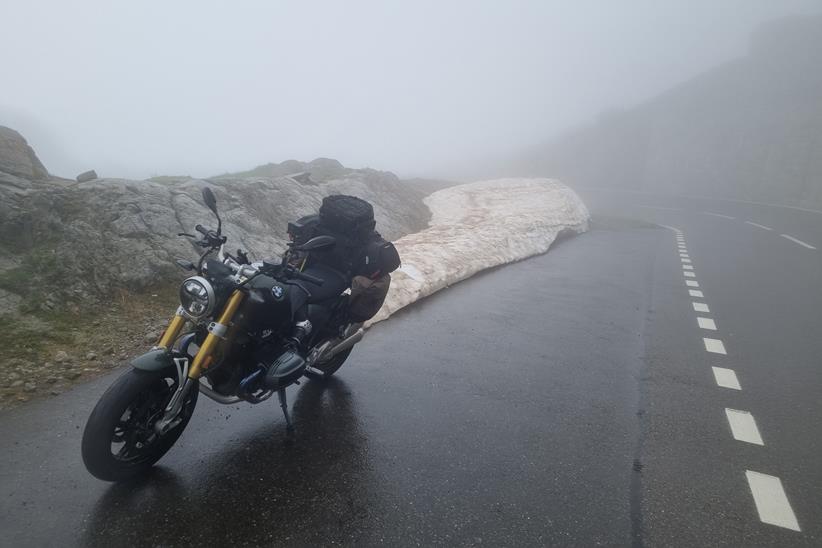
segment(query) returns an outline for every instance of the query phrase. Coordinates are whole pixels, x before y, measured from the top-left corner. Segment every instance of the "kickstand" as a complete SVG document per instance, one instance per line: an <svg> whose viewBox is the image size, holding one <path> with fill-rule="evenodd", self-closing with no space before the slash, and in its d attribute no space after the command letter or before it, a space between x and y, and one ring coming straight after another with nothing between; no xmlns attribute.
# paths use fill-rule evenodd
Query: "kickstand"
<svg viewBox="0 0 822 548"><path fill-rule="evenodd" d="M285 417L287 429L288 434L293 434L294 429L288 409L286 393L286 389L281 387L278 391L278 396L281 408Z"/></svg>

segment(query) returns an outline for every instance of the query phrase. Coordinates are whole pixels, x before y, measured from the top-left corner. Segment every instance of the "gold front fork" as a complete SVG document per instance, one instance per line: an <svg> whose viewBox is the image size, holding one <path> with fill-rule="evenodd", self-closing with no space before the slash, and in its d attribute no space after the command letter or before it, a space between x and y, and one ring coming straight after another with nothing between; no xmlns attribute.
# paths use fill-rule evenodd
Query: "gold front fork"
<svg viewBox="0 0 822 548"><path fill-rule="evenodd" d="M213 359L213 354L219 342L224 339L235 314L242 303L245 295L241 290L235 290L229 299L226 305L218 319L214 328L210 331L193 360L188 373L189 379L197 379L201 376L203 369L207 369Z"/></svg>
<svg viewBox="0 0 822 548"><path fill-rule="evenodd" d="M181 330L186 322L186 318L178 311L177 315L174 316L156 346L162 348L167 349L171 347L176 340Z"/></svg>

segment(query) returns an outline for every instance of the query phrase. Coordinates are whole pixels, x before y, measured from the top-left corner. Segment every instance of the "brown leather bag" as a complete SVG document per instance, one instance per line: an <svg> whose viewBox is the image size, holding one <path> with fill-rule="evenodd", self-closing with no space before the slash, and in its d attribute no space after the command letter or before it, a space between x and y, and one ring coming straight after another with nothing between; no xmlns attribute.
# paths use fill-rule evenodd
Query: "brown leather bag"
<svg viewBox="0 0 822 548"><path fill-rule="evenodd" d="M373 280L365 276L355 276L352 280L348 311L350 319L356 322L364 322L376 315L383 304L387 295L390 285L390 275L387 274L377 279Z"/></svg>

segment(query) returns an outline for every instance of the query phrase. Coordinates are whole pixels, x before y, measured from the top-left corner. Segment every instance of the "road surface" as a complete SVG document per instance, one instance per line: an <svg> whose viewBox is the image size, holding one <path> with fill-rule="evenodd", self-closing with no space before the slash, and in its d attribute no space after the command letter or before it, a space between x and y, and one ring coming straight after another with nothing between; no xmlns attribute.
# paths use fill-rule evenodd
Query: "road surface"
<svg viewBox="0 0 822 548"><path fill-rule="evenodd" d="M822 544L822 388L820 321L822 306L822 214L748 204L583 190L595 219L590 233L560 242L548 254L494 270L449 288L372 329L333 382L307 382L289 391L298 433L290 444L276 403L223 407L201 397L196 414L180 441L150 476L121 486L99 482L86 473L78 455L83 421L113 375L85 384L57 397L0 414L4 461L0 473L0 543L7 546L309 545L433 545L810 546Z"/></svg>

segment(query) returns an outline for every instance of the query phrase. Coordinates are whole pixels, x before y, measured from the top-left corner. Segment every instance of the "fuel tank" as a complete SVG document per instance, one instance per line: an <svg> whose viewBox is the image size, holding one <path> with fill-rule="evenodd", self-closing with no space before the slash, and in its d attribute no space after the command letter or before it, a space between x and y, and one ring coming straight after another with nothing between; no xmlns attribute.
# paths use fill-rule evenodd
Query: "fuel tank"
<svg viewBox="0 0 822 548"><path fill-rule="evenodd" d="M269 276L259 275L252 279L248 284L248 296L242 309L241 314L242 319L249 331L289 329L292 325L293 311L292 299L295 292L303 291L299 288L289 284L284 284Z"/></svg>

